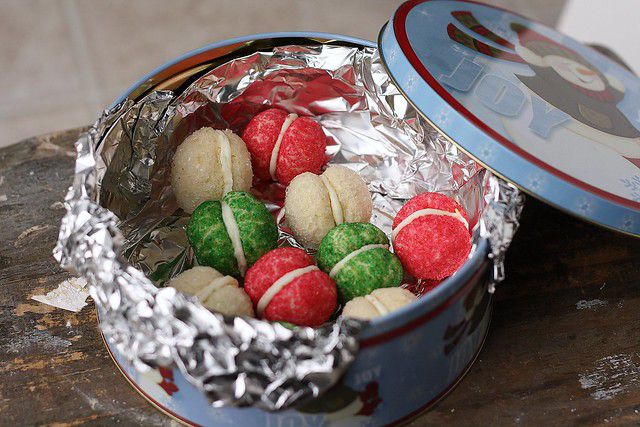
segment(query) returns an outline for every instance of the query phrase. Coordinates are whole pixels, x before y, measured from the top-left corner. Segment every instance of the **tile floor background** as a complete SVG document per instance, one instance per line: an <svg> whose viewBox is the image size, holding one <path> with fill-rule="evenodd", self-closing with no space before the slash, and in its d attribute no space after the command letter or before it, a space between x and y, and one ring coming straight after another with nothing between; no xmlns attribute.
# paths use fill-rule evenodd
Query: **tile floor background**
<svg viewBox="0 0 640 427"><path fill-rule="evenodd" d="M0 0L0 141L0 148L30 136L92 123L102 109L140 76L173 57L208 43L239 35L281 30L322 31L346 34L374 40L379 30L402 0L130 0ZM502 6L552 25L557 22L564 0L491 0L485 2Z"/></svg>

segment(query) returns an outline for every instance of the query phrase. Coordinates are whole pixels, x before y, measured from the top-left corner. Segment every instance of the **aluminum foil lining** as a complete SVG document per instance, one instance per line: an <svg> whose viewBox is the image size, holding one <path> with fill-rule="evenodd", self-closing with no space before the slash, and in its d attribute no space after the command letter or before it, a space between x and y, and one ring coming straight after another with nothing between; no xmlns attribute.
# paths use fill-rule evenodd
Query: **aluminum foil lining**
<svg viewBox="0 0 640 427"><path fill-rule="evenodd" d="M86 277L100 315L101 327L113 345L139 369L176 364L190 381L202 389L215 405L252 406L278 411L319 395L337 382L357 355L357 335L368 323L343 318L319 328L288 329L280 324L238 317L226 317L206 311L197 301L164 286L169 279L195 262L183 231L189 218L178 208L169 183L171 158L183 138L202 126L231 129L239 133L253 115L271 105L314 118L322 125L329 142L327 152L333 164L341 164L358 171L368 184L374 201L373 223L390 235L393 217L407 199L423 191L439 191L456 198L468 211L473 229L473 254L482 238L490 241L496 281L503 279L503 256L516 230L523 198L516 188L491 175L434 130L414 110L391 81L375 49L322 44L277 47L237 58L207 71L181 91L155 91L136 102L128 100L106 111L90 130L78 140L75 179L66 199L67 214L63 219L54 255L62 267ZM299 246L286 227L286 214L282 211L284 192L279 184L256 184L254 192L279 219L280 244Z"/></svg>

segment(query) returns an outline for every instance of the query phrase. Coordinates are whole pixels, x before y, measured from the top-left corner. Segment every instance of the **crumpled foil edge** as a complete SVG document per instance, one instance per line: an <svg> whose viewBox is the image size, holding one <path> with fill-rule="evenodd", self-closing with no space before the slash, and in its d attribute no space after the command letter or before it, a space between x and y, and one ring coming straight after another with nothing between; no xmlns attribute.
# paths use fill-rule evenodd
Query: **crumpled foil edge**
<svg viewBox="0 0 640 427"><path fill-rule="evenodd" d="M291 330L279 324L241 317L227 317L207 311L195 298L188 297L169 287L159 289L139 270L122 264L118 257L124 239L117 226L118 218L111 212L92 201L96 191L96 169L95 148L113 123L134 105L130 100L108 110L76 143L77 157L74 181L65 198L67 213L62 220L54 257L64 268L88 279L91 295L98 309L102 331L116 347L141 372L151 367L177 365L189 381L201 388L210 398L214 406L254 406L269 410L283 409L317 396L334 384L354 360L358 347L356 336L365 326L366 322L343 318L319 328L298 328ZM165 91L147 97L147 102L155 102L171 95Z"/></svg>
<svg viewBox="0 0 640 427"><path fill-rule="evenodd" d="M488 291L494 294L496 285L505 279L505 271L504 262L507 251L519 226L519 220L525 201L525 196L516 186L492 174L486 174L485 179L485 185L486 191L485 198L488 202L483 212L482 219L479 223L480 227L480 236L488 240L490 251L488 256L492 261L493 266Z"/></svg>
<svg viewBox="0 0 640 427"><path fill-rule="evenodd" d="M138 104L127 100L109 110L76 143L77 156L74 182L65 199L66 214L62 221L54 256L63 268L87 278L91 295L99 311L102 330L119 352L124 355L141 371L152 367L176 364L187 378L206 393L214 406L253 406L268 410L281 410L319 395L336 383L355 358L358 348L357 335L368 323L352 319L340 318L334 323L316 329L306 328L287 329L280 324L238 317L233 318L211 313L194 299L183 295L170 288L158 288L139 270L129 265L120 258L125 239L118 227L119 220L112 212L96 203L100 187L98 170L100 166L96 152L104 137L119 120L130 120L133 110L152 109L163 110L175 96L169 90L150 93ZM480 235L489 240L494 264L494 283L502 280L504 254L517 228L523 198L517 188L486 172L485 183L490 189L485 196L488 204L480 221Z"/></svg>

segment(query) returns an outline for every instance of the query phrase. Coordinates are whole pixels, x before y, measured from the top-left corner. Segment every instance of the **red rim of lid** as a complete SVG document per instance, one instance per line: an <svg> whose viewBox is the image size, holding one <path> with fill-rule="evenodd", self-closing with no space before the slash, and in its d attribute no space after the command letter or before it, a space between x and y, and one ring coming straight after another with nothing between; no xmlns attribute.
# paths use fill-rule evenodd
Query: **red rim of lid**
<svg viewBox="0 0 640 427"><path fill-rule="evenodd" d="M401 5L397 10L393 19L393 29L400 48L410 63L422 78L447 102L457 111L492 138L508 149L532 163L561 179L566 181L582 189L616 203L633 209L640 210L640 202L627 199L593 186L569 175L555 168L530 154L507 139L491 128L453 97L424 66L414 51L409 41L405 26L405 22L408 14L416 6L433 0L409 0ZM456 0L462 3L470 3L501 10L534 22L530 19L506 9L485 4L474 0ZM458 146L460 145L452 140Z"/></svg>

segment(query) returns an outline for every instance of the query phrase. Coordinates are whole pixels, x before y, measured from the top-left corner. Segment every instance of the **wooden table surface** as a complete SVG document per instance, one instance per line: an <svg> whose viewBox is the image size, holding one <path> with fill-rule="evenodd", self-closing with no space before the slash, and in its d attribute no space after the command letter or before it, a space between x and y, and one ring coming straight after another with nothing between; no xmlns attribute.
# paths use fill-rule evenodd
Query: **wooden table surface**
<svg viewBox="0 0 640 427"><path fill-rule="evenodd" d="M640 241L581 222L529 198L519 231L507 258L507 278L497 290L493 321L484 348L472 370L448 397L409 425L554 425L581 424L640 425ZM29 300L32 295L50 291L68 277L50 256L64 210L60 204L72 179L74 157L72 145L80 131L74 130L23 141L0 151L0 318L0 424L104 425L114 423L168 425L175 423L154 409L128 385L112 363L98 333L93 304L74 314Z"/></svg>

